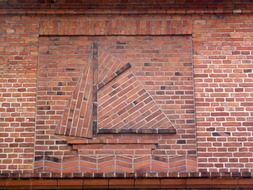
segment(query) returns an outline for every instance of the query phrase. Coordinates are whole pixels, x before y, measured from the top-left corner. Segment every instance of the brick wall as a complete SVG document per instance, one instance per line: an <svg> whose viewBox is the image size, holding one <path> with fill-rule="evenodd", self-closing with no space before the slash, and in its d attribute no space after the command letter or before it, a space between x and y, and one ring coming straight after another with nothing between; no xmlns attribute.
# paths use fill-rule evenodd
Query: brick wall
<svg viewBox="0 0 253 190"><path fill-rule="evenodd" d="M252 17L248 16L222 16L218 17L207 17L194 20L193 44L194 42L195 88L197 128L198 144L198 165L200 171L238 172L243 172L252 171L252 124L253 119L252 110L252 89L253 85L252 62L252 23Z"/></svg>
<svg viewBox="0 0 253 190"><path fill-rule="evenodd" d="M0 20L1 24L0 31L1 35L0 56L0 92L1 90L0 97L0 128L1 141L0 166L2 171L32 170L34 157L34 142L35 126L36 104L36 78L38 47L38 31L39 27L37 18L23 17L2 16Z"/></svg>
<svg viewBox="0 0 253 190"><path fill-rule="evenodd" d="M1 141L0 166L1 172L19 171L40 172L56 172L71 173L76 172L101 173L186 172L252 172L252 143L253 111L252 47L252 16L244 14L232 15L222 13L218 15L197 14L189 15L109 15L80 15L38 15L18 16L5 15L0 18L0 111ZM70 101L76 101L73 94L81 85L85 64L91 57L94 40L115 57L109 60L120 59L123 67L125 63L131 63L131 68L118 77L115 81L125 77L132 71L140 87L145 89L152 98L155 104L172 124L176 132L172 134L95 134L87 133L82 137L61 132L61 120ZM147 53L134 55L136 46ZM113 93L109 87L103 93ZM98 92L98 103L102 96ZM161 57L163 49L167 52ZM165 74L154 71L157 69ZM133 82L139 90L137 83Z"/></svg>

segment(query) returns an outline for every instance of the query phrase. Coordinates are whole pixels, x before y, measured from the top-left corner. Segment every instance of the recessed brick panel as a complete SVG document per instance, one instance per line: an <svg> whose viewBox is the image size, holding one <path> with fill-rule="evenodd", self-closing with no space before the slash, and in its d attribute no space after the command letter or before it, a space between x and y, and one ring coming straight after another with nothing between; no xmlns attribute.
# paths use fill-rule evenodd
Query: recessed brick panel
<svg viewBox="0 0 253 190"><path fill-rule="evenodd" d="M195 130L194 105L193 93L194 87L192 75L193 70L191 56L191 36L145 36L93 37L71 36L69 37L40 37L39 44L38 84L37 93L36 160L35 167L36 171L45 171L69 173L74 171L107 173L115 171L122 172L146 172L151 170L155 172L186 171L187 160L196 153L193 141L183 133L190 133ZM79 137L91 138L85 144L81 139L75 146L67 137L75 137L77 142ZM139 137L132 136L134 132L139 133ZM181 155L179 163L176 159L177 155ZM94 132L94 120L97 126ZM196 167L193 162L191 170ZM93 107L97 99L97 106Z"/></svg>
<svg viewBox="0 0 253 190"><path fill-rule="evenodd" d="M95 37L91 38L83 37L42 37L40 41L39 72L39 90L46 90L46 96L39 92L39 100L55 98L53 104L60 100L63 103L64 96L67 103L59 122L56 121L56 134L71 136L90 137L95 133L176 133L176 127L182 124L186 125L194 123L194 111L193 88L191 54L191 38L187 36L183 37ZM38 106L38 114L55 114L55 110L52 110L52 106L48 101L45 105ZM66 91L66 86L73 86L74 90ZM93 128L92 122L96 122L97 128L95 132ZM96 45L96 55L94 55L94 42ZM97 100L97 106L93 107L96 98ZM98 72L95 71L97 63Z"/></svg>

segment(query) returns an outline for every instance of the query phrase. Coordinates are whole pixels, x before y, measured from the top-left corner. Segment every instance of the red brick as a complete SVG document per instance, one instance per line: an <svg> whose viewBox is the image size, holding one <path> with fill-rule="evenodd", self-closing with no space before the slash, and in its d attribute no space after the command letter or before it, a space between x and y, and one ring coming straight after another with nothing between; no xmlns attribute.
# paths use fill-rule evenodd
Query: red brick
<svg viewBox="0 0 253 190"><path fill-rule="evenodd" d="M134 179L110 179L109 182L109 187L116 187L114 186L119 187L134 187L135 181Z"/></svg>
<svg viewBox="0 0 253 190"><path fill-rule="evenodd" d="M161 179L161 187L163 188L168 187L172 187L176 188L179 187L183 188L181 187L186 187L186 179Z"/></svg>
<svg viewBox="0 0 253 190"><path fill-rule="evenodd" d="M13 187L13 186L18 187L25 187L30 188L31 186L31 180L7 180L6 182L6 186Z"/></svg>
<svg viewBox="0 0 253 190"><path fill-rule="evenodd" d="M161 180L159 179L136 179L135 182L135 187L154 187L159 188L161 184Z"/></svg>
<svg viewBox="0 0 253 190"><path fill-rule="evenodd" d="M59 179L58 182L58 186L63 187L68 187L66 186L73 187L77 187L75 186L79 187L82 187L83 181L84 180L78 179L73 179L67 180L69 179L62 179L64 180Z"/></svg>
<svg viewBox="0 0 253 190"><path fill-rule="evenodd" d="M107 179L85 179L83 182L83 186L86 187L102 187L107 188L109 185L109 180Z"/></svg>
<svg viewBox="0 0 253 190"><path fill-rule="evenodd" d="M238 179L238 185L241 187L252 187L253 183L253 180L251 179Z"/></svg>
<svg viewBox="0 0 253 190"><path fill-rule="evenodd" d="M56 178L55 180L51 179L53 180L49 179L49 180L44 179L42 180L36 179L38 180L31 180L31 183L32 187L42 187L49 186L53 187L57 186L57 182Z"/></svg>

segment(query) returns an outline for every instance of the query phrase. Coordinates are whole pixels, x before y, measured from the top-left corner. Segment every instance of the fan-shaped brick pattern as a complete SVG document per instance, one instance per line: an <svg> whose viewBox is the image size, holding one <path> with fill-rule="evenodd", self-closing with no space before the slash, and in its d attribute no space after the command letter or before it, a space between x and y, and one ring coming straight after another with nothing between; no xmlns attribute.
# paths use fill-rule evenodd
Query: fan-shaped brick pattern
<svg viewBox="0 0 253 190"><path fill-rule="evenodd" d="M99 96L98 124L100 133L174 133L175 130L171 123L164 113L158 107L152 97L144 88L131 71L127 70L126 72L116 78L98 92Z"/></svg>
<svg viewBox="0 0 253 190"><path fill-rule="evenodd" d="M177 37L170 37L169 40L165 37L123 37L107 37L99 39L98 70L98 76L99 80L98 89L98 127L100 133L175 133L176 129L178 125L188 125L194 126L194 108L193 85L191 51L191 38L187 36L180 39ZM154 106L159 110L153 116L152 120L158 119L156 124L153 127L144 122L150 109L154 110ZM136 97L145 99L145 95L147 99L152 99L148 105L142 101L139 105ZM131 121L122 119L129 116L129 110L134 113L130 116ZM125 76L129 75L130 79ZM139 93L143 93L141 97Z"/></svg>
<svg viewBox="0 0 253 190"><path fill-rule="evenodd" d="M127 65L123 66L120 60L121 59L117 59L113 56L109 54L104 50L100 49L99 53L100 61L99 59L98 76L98 88L101 88L112 80L127 69L131 67L131 65L129 64L125 64Z"/></svg>

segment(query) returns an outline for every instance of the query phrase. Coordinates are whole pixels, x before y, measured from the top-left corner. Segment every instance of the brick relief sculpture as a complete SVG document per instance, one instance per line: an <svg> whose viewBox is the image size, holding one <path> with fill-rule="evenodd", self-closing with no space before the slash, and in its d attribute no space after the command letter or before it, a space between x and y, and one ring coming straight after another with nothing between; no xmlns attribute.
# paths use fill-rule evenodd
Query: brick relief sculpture
<svg viewBox="0 0 253 190"><path fill-rule="evenodd" d="M186 73L186 76L181 76L180 70L191 66L190 60L181 63L184 58L174 57L177 50L174 49L175 52L170 52L172 45L165 41L163 37L156 38L148 37L108 37L104 38L94 38L94 42L90 44L90 54L85 61L81 70L81 75L78 80L74 91L65 110L61 120L56 130L56 134L84 137L92 136L91 131L95 134L98 133L154 133L173 133L177 132L169 118L173 113L169 105L174 106L181 98L181 104L187 105L187 94L192 94L192 83L189 87L187 76L191 78L191 73ZM173 71L174 64L178 66L178 70ZM168 62L172 57L174 62ZM187 108L184 113L187 114ZM168 107L167 111L165 107Z"/></svg>
<svg viewBox="0 0 253 190"><path fill-rule="evenodd" d="M115 0L111 1L67 1L63 0L51 1L13 1L2 0L0 4L0 108L1 144L0 153L1 187L30 189L34 187L60 188L64 184L70 185L78 183L85 189L89 183L105 182L104 187L113 187L131 182L134 187L150 187L151 182L157 188L175 184L176 188L191 186L212 188L225 188L225 183L238 187L248 187L252 180L239 178L252 177L253 164L253 110L252 27L252 9L253 5L251 1L204 1L196 3L189 1L182 3L170 0L161 0L148 2ZM41 181L39 180L53 178L52 180ZM77 179L65 181L64 178ZM95 180L93 178L108 178ZM122 178L117 180L111 178Z"/></svg>
<svg viewBox="0 0 253 190"><path fill-rule="evenodd" d="M167 54L166 42L162 42L163 38L141 37L108 37L100 42L101 46L99 53L98 90L98 132L103 133L172 133L176 132L171 121L158 104L154 98L159 94L166 93L161 88L166 85L166 77L165 70L162 70ZM156 78L160 78L160 83L155 84L150 88L152 82L156 82Z"/></svg>
<svg viewBox="0 0 253 190"><path fill-rule="evenodd" d="M190 154L195 154L194 147L189 144L194 143L194 109L191 46L191 36L121 36L81 37L71 37L41 37L39 61L37 108L37 142L43 144L46 140L39 141L39 139L48 138L47 145L50 140L54 139L53 143L57 145L66 143L66 145L56 146L54 151L42 151L37 148L37 166L41 167L40 160L44 159L42 171L59 171L68 172L74 170L85 172L116 172L151 171L184 171L194 169L196 164L192 161L192 167L186 168L186 160L195 160ZM190 138L189 142L188 147L182 148L186 143L186 138ZM56 166L52 167L51 162L57 162ZM49 160L45 165L45 159Z"/></svg>

